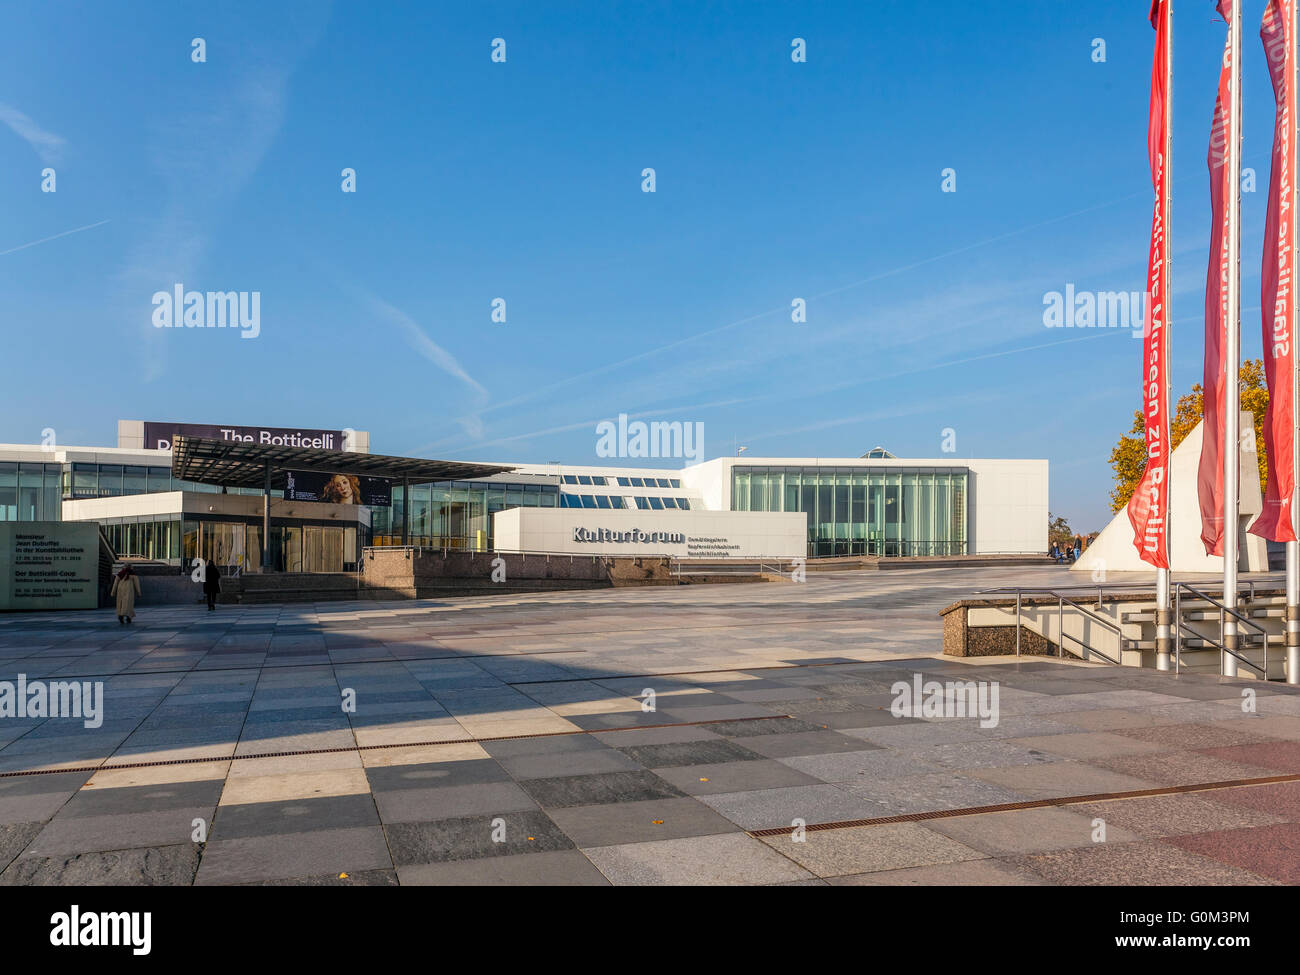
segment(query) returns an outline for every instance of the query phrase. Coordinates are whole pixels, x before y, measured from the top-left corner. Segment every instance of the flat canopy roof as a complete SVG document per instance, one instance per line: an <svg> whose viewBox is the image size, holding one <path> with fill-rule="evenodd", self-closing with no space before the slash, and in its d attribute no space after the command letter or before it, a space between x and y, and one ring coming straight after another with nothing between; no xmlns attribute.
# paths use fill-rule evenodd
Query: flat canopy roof
<svg viewBox="0 0 1300 975"><path fill-rule="evenodd" d="M263 487L266 464L272 467L272 488L283 489L288 470L377 477L399 480L408 479L414 483L472 479L507 472L515 468L505 466L422 459L353 452L241 442L177 435L172 444L172 474L181 480L236 487Z"/></svg>

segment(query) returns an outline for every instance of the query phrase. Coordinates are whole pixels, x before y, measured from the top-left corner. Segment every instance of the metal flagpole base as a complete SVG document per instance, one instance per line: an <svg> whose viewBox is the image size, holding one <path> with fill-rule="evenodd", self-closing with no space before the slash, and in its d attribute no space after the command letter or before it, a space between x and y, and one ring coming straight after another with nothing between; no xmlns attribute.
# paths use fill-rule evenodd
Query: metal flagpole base
<svg viewBox="0 0 1300 975"><path fill-rule="evenodd" d="M1173 669L1172 657L1173 645L1172 632L1173 612L1170 606L1170 574L1168 569L1158 569L1157 574L1156 643L1156 665L1158 671L1169 671Z"/></svg>
<svg viewBox="0 0 1300 975"><path fill-rule="evenodd" d="M1286 683L1293 685L1300 684L1300 542L1286 542L1287 602L1285 611Z"/></svg>
<svg viewBox="0 0 1300 975"><path fill-rule="evenodd" d="M1157 609L1157 634L1156 638L1157 666L1157 671L1169 671L1173 669L1173 650L1172 625L1173 611L1168 609Z"/></svg>
<svg viewBox="0 0 1300 975"><path fill-rule="evenodd" d="M1289 604L1286 608L1286 683L1293 685L1300 685L1300 606Z"/></svg>
<svg viewBox="0 0 1300 975"><path fill-rule="evenodd" d="M1238 663L1237 658L1230 653L1223 653L1222 676L1227 677L1235 677L1239 674L1237 667ZM1223 637L1224 647L1229 651L1238 651L1238 636L1236 632L1224 632Z"/></svg>

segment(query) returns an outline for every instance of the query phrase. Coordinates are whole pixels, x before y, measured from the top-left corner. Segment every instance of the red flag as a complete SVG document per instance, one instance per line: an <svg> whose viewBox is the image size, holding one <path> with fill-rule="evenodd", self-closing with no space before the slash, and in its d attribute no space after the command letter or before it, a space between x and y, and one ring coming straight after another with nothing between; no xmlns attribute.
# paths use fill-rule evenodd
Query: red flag
<svg viewBox="0 0 1300 975"><path fill-rule="evenodd" d="M1262 21L1261 33L1276 100L1275 128L1262 268L1261 310L1265 370L1270 397L1264 427L1268 472L1262 512L1249 531L1272 541L1294 541L1291 504L1295 488L1293 454L1295 417L1294 386L1295 304L1293 294L1293 257L1295 242L1294 186L1296 162L1295 125L1296 94L1293 81L1296 67L1295 0L1270 0Z"/></svg>
<svg viewBox="0 0 1300 975"><path fill-rule="evenodd" d="M1135 532L1134 543L1142 559L1159 568L1168 568L1168 480L1170 453L1168 439L1168 359L1166 322L1169 286L1166 271L1167 250L1166 231L1168 212L1167 176L1169 124L1167 80L1168 74L1168 0L1153 0L1150 17L1157 34L1153 63L1148 136L1149 158L1156 197L1152 223L1147 282L1147 304L1143 354L1143 410L1147 456L1145 472L1126 509Z"/></svg>
<svg viewBox="0 0 1300 975"><path fill-rule="evenodd" d="M1226 343L1229 313L1228 305L1229 214L1225 206L1230 193L1231 171L1228 162L1230 115L1236 108L1231 89L1231 66L1232 39L1230 35L1225 43L1208 154L1212 210L1211 239L1205 303L1203 438L1198 475L1198 490L1202 526L1201 537L1207 554L1223 556L1224 490L1224 442L1226 363ZM1231 0L1220 0L1218 8L1225 21L1231 23Z"/></svg>

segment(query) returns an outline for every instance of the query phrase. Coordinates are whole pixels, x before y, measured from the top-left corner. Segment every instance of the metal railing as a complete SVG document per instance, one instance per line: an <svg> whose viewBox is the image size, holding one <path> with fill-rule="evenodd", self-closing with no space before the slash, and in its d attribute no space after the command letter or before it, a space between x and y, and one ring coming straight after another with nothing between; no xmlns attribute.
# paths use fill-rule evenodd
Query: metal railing
<svg viewBox="0 0 1300 975"><path fill-rule="evenodd" d="M1230 609L1223 603L1185 582L1174 582L1175 660L1175 674L1180 673L1183 630L1197 638L1209 642L1223 653L1228 654L1258 673L1263 679L1268 680L1268 634L1264 628L1236 610ZM1259 632L1265 663L1262 668L1234 650L1229 649L1226 645L1195 630L1183 622L1181 611L1181 594L1184 589L1197 598L1208 602L1219 610L1219 633L1223 635L1227 615ZM1224 670L1221 663L1220 674ZM1253 598L1253 586L1250 594Z"/></svg>
<svg viewBox="0 0 1300 975"><path fill-rule="evenodd" d="M1237 610L1229 610L1224 603L1207 592L1216 588L1216 582L1202 583L1203 589L1186 582L1173 581L1175 652L1175 673L1181 673L1181 652L1184 634L1207 642L1225 654L1230 655L1267 680L1269 661L1268 633L1265 628ZM1155 595L1152 587L1138 583L1103 583L1051 588L1001 587L979 591L979 595L1016 594L1017 640L1017 655L1020 654L1020 622L1022 615L1022 594L1040 595L1058 599L1058 628L1062 636L1086 646L1077 638L1065 634L1063 628L1063 607L1067 603L1096 622L1112 630L1119 636L1121 660L1126 641L1119 625L1085 609L1062 594L1068 592L1095 594L1096 607L1100 609L1106 597L1114 598L1124 593L1148 597L1154 603ZM1228 649L1225 644L1192 628L1183 620L1182 591L1209 604L1219 611L1220 637L1229 616L1258 634L1264 657L1263 668L1236 651ZM1239 595L1252 602L1257 598L1257 590L1278 589L1285 585L1285 575L1264 574L1256 578L1239 582ZM1119 663L1094 648L1086 648L1113 663Z"/></svg>
<svg viewBox="0 0 1300 975"><path fill-rule="evenodd" d="M785 569L782 564L782 560L774 560L770 558L722 560L684 560L671 556L672 575L677 578L694 575L713 576L752 576L756 574L774 574L788 577L792 570Z"/></svg>
<svg viewBox="0 0 1300 975"><path fill-rule="evenodd" d="M1123 593L1147 596L1155 600L1155 590L1153 584L1135 581L1129 582L1083 584L1037 589L1009 586L978 590L977 595L1012 594L1018 592L1031 593L1035 592L1052 593L1062 592L1079 593L1096 593L1096 602L1100 607L1104 596L1111 596ZM1260 574L1253 579L1239 579L1238 585L1239 591L1245 590L1251 600L1256 599L1256 587L1263 589L1283 589L1285 585L1285 574ZM1197 583L1211 590L1217 586L1222 590L1222 582Z"/></svg>
<svg viewBox="0 0 1300 975"><path fill-rule="evenodd" d="M991 590L983 590L980 594L1014 592L1016 597L1016 655L1021 656L1021 627L1023 594L1038 595L1057 599L1058 656L1063 655L1065 648L1064 641L1068 638L1085 651L1084 660L1088 659L1087 654L1094 654L1114 665L1121 665L1126 641L1121 626L1090 610L1064 595L1062 591L1079 589L1090 591L1098 587L1060 587L1056 589L1016 587L1001 587ZM1090 620L1115 633L1119 641L1119 659L1114 658L1092 646L1082 639L1066 633L1064 627L1064 611L1066 604Z"/></svg>

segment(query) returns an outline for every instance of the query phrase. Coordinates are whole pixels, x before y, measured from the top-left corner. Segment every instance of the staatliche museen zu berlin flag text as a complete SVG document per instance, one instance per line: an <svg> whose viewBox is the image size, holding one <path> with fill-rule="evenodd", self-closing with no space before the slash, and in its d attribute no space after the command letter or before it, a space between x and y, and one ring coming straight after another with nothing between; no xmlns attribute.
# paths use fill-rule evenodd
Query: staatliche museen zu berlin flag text
<svg viewBox="0 0 1300 975"><path fill-rule="evenodd" d="M1231 59L1233 44L1230 35L1225 42L1208 152L1212 218L1206 286L1203 387L1203 439L1198 471L1198 492L1201 520L1201 538L1207 554L1223 556L1224 490L1224 457L1227 331L1229 320L1228 302L1231 246L1229 237L1232 225L1229 212L1232 171L1229 148L1232 114L1236 109L1236 100L1231 89ZM1231 24L1232 0L1219 0L1218 9L1225 21Z"/></svg>
<svg viewBox="0 0 1300 975"><path fill-rule="evenodd" d="M1168 304L1167 241L1168 197L1167 176L1170 117L1168 88L1169 48L1168 0L1154 0L1149 17L1157 33L1152 72L1148 133L1148 153L1155 195L1148 263L1146 327L1143 342L1142 397L1147 456L1144 474L1126 509L1135 534L1134 543L1141 558L1158 568L1168 568L1168 531L1169 461L1171 452L1168 442L1168 357L1166 320Z"/></svg>

